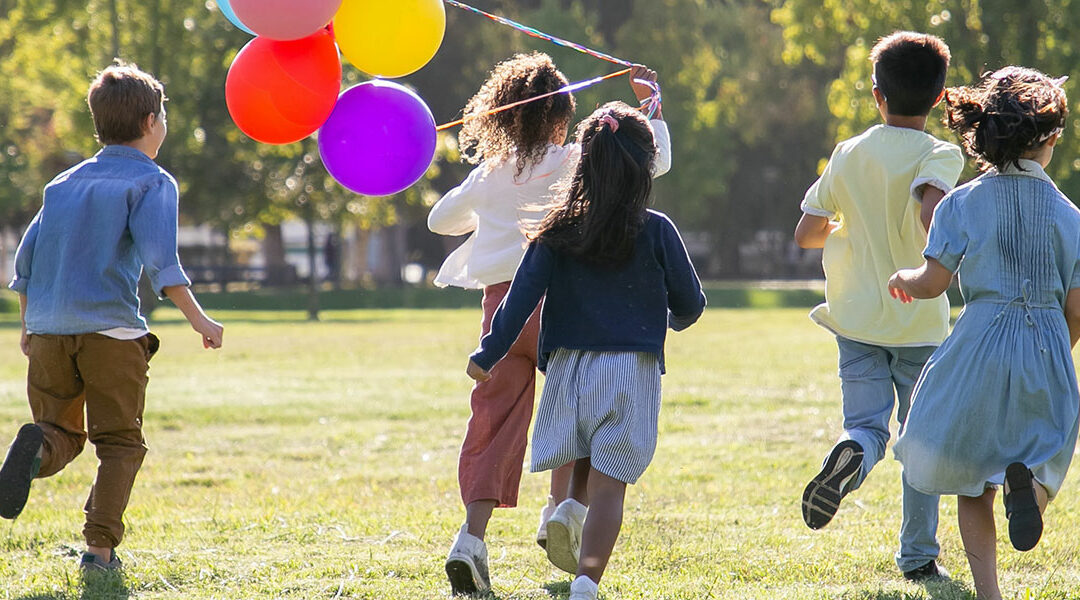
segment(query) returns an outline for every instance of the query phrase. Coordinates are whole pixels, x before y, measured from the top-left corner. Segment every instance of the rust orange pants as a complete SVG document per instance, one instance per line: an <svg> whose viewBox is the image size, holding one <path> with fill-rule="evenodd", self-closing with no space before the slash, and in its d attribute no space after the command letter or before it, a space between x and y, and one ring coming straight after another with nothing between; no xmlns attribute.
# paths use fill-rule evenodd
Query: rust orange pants
<svg viewBox="0 0 1080 600"><path fill-rule="evenodd" d="M536 308L506 356L491 369L491 380L474 385L471 395L471 414L459 459L458 477L462 500L466 505L479 500L495 500L498 507L516 507L528 432L534 405L540 306ZM482 335L488 333L495 310L509 289L509 281L485 287L483 295Z"/></svg>

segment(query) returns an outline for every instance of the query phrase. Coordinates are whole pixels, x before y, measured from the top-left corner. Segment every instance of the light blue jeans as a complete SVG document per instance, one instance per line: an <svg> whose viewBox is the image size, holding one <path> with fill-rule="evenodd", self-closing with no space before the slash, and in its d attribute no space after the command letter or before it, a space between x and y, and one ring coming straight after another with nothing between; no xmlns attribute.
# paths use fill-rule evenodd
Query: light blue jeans
<svg viewBox="0 0 1080 600"><path fill-rule="evenodd" d="M841 379L844 423L844 433L840 440L852 439L864 448L863 468L852 484L856 490L876 464L883 458L890 435L889 425L894 405L899 423L903 424L908 414L913 388L925 363L936 348L932 346L896 347L870 345L837 336L839 352L839 375ZM903 505L903 519L900 534L900 547L896 555L896 562L901 571L909 571L937 558L940 550L936 537L939 497L924 494L912 489L902 475Z"/></svg>

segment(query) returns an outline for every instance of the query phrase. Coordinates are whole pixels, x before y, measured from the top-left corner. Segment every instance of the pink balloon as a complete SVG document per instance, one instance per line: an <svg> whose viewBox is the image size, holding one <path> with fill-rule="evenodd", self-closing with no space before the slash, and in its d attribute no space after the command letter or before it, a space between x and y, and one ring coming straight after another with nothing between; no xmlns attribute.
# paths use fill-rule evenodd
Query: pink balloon
<svg viewBox="0 0 1080 600"><path fill-rule="evenodd" d="M342 0L231 0L231 6L239 20L258 35L272 40L293 40L302 38L312 34L329 23L340 7Z"/></svg>

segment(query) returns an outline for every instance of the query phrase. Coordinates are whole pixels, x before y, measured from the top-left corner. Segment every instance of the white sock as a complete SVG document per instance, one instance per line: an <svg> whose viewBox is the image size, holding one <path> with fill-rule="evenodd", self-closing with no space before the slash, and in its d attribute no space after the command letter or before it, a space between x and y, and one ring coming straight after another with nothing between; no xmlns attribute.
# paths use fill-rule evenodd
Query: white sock
<svg viewBox="0 0 1080 600"><path fill-rule="evenodd" d="M571 585L570 589L571 593L577 592L586 593L595 596L598 592L598 584L585 575L580 575L575 578Z"/></svg>

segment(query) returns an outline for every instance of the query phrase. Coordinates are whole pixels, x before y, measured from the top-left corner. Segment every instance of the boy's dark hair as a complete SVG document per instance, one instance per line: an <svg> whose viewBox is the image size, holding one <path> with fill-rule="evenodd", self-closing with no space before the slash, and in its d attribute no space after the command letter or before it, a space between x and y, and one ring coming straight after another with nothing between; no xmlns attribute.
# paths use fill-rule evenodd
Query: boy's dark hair
<svg viewBox="0 0 1080 600"><path fill-rule="evenodd" d="M118 61L101 71L90 85L87 97L98 140L102 145L129 143L144 136L143 123L148 114L160 115L166 98L162 84L151 75L141 70L135 65Z"/></svg>
<svg viewBox="0 0 1080 600"><path fill-rule="evenodd" d="M538 232L532 237L556 250L596 265L611 266L623 263L632 256L637 236L646 221L646 210L652 186L652 165L657 152L652 127L640 111L620 102L611 102L598 109L577 127L577 139L583 152L573 175L565 181L557 198L557 205L540 224Z"/></svg>
<svg viewBox="0 0 1080 600"><path fill-rule="evenodd" d="M474 164L486 161L489 167L495 167L514 157L516 161L516 176L543 160L556 132L568 126L576 107L573 94L561 93L494 114L470 118L496 108L559 90L569 84L567 79L556 67L549 55L538 52L518 54L496 65L482 87L467 103L464 110L465 122L459 134L459 143L464 160Z"/></svg>
<svg viewBox="0 0 1080 600"><path fill-rule="evenodd" d="M965 150L979 161L980 167L984 169L991 165L1002 171L1011 164L1020 169L1018 160L1026 153L1040 147L1056 134L1063 132L1068 111L1066 94L1060 85L1065 79L1053 80L1039 71L1024 67L1008 66L991 73L986 73L976 86L951 88L946 91L946 125L961 136Z"/></svg>
<svg viewBox="0 0 1080 600"><path fill-rule="evenodd" d="M933 35L907 31L900 31L880 39L871 50L870 58L874 66L874 83L886 99L889 113L898 116L925 116L930 112L944 87L951 54L948 45L940 38Z"/></svg>

